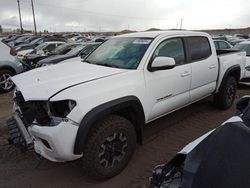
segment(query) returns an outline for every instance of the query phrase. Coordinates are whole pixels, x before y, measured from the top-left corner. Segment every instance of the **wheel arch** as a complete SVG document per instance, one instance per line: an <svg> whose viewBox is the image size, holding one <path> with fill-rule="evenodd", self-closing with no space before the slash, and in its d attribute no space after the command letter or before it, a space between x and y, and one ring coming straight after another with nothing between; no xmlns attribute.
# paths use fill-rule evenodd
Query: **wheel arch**
<svg viewBox="0 0 250 188"><path fill-rule="evenodd" d="M82 154L83 151L87 140L95 126L94 126L97 121L107 116L107 115L116 114L126 118L127 119L132 123L135 129L137 137L137 142L141 144L142 142L142 131L143 127L145 124L145 117L143 108L141 103L139 99L135 96L128 96L120 98L119 98L100 105L94 108L85 115L82 120L79 126L76 137L75 141L74 150L74 154Z"/></svg>
<svg viewBox="0 0 250 188"><path fill-rule="evenodd" d="M11 71L14 75L16 74L16 70L12 67L7 65L2 65L4 66L0 66L0 70L7 70Z"/></svg>
<svg viewBox="0 0 250 188"><path fill-rule="evenodd" d="M235 65L231 67L225 72L225 73L223 78L219 87L219 92L223 86L223 83L224 85L226 81L229 76L232 76L236 79L237 83L238 83L240 79L241 69L239 65Z"/></svg>

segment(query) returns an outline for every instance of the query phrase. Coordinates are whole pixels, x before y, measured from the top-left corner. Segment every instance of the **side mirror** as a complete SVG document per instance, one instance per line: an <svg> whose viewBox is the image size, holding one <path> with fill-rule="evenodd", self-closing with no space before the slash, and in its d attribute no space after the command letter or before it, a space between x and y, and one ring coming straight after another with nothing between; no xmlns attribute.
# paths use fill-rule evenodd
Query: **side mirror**
<svg viewBox="0 0 250 188"><path fill-rule="evenodd" d="M250 95L246 95L248 96L244 96L241 98L240 99L237 103L236 105L236 109L240 112L244 112L243 111L250 103Z"/></svg>
<svg viewBox="0 0 250 188"><path fill-rule="evenodd" d="M168 57L164 57L158 56L160 57L156 57L153 61L151 65L151 67L149 67L149 71L152 72L159 70L163 70L170 69L174 68L176 64L174 58Z"/></svg>

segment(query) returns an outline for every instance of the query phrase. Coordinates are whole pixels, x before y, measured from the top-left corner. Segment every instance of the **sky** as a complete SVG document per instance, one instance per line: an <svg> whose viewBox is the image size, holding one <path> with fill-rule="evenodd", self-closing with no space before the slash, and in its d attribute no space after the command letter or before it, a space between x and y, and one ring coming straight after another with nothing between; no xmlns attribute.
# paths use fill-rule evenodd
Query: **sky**
<svg viewBox="0 0 250 188"><path fill-rule="evenodd" d="M93 31L119 31L127 29L131 30L142 31L151 28L169 29L180 28L182 19L182 28L190 30L203 29L212 29L239 28L250 27L250 0L159 0L33 0L34 4L37 26L37 30L48 30L53 32L66 31L80 31L84 32ZM19 27L19 17L18 13L17 0L0 0L0 24L4 28L15 28ZM29 30L33 30L33 20L30 0L20 0L22 20L24 29Z"/></svg>

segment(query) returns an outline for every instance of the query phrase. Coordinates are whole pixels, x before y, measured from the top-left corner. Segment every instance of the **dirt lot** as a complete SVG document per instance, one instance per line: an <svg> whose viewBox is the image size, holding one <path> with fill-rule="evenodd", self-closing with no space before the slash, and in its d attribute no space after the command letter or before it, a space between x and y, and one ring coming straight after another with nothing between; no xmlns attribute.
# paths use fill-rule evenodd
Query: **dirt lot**
<svg viewBox="0 0 250 188"><path fill-rule="evenodd" d="M0 183L0 187L92 187L90 188L101 187L148 187L148 178L151 174L153 167L158 164L163 163L175 155L175 153L188 143L202 134L215 127L234 114L234 107L226 111L220 111L215 109L212 105L211 98L205 99L168 116L152 122L144 131L144 144L138 147L132 159L129 164L123 172L114 178L104 182L96 182L91 180L84 176L80 168L81 162L80 160L72 162L62 163L53 163L43 159L40 164L32 153L21 153L12 146L8 145L7 138L7 131L5 122L11 114L12 102L11 98L12 94L5 94L0 96ZM249 94L249 88L241 86L237 93L237 99L244 95Z"/></svg>

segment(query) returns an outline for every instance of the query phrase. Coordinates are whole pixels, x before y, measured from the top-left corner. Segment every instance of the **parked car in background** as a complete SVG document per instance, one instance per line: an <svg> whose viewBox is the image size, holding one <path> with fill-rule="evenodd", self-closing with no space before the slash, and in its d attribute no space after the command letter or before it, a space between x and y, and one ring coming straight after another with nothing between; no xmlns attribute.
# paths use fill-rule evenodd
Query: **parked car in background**
<svg viewBox="0 0 250 188"><path fill-rule="evenodd" d="M245 65L245 52L236 52L225 50L216 51L212 38L207 33L187 31L174 31L140 32L117 36L110 39L102 44L82 61L61 64L54 66L46 66L23 73L12 78L17 87L14 97L14 118L7 122L11 136L9 140L25 149L34 148L35 152L52 161L62 162L82 158L82 167L88 176L101 180L113 177L124 169L134 152L137 143L142 143L143 127L150 122L165 115L191 104L213 94L215 106L221 109L228 109L234 102L238 82L242 77ZM17 136L12 129L22 132Z"/></svg>
<svg viewBox="0 0 250 188"><path fill-rule="evenodd" d="M242 97L237 104L237 111L235 115L216 128L201 136L192 142L188 144L169 161L166 164L158 165L154 168L152 176L149 179L152 187L157 188L237 188L249 188L250 182L249 173L250 175L250 160L249 162L250 154L249 150L250 140L250 106L249 104L250 100L249 96Z"/></svg>
<svg viewBox="0 0 250 188"><path fill-rule="evenodd" d="M28 44L35 40L39 38L41 38L41 36L37 36L33 35L31 36L25 40L21 42L20 42L14 46L18 46L22 44Z"/></svg>
<svg viewBox="0 0 250 188"><path fill-rule="evenodd" d="M216 50L227 49L229 49L233 47L231 44L224 40L214 40L214 45L215 43Z"/></svg>
<svg viewBox="0 0 250 188"><path fill-rule="evenodd" d="M56 41L53 41L49 42L45 42L36 47L33 51L25 55L22 60L24 62L33 68L36 67L37 62L49 56L52 51L61 45L65 44L65 42Z"/></svg>
<svg viewBox="0 0 250 188"><path fill-rule="evenodd" d="M9 34L8 36L3 38L2 41L3 42L7 41L6 40L16 36L16 34Z"/></svg>
<svg viewBox="0 0 250 188"><path fill-rule="evenodd" d="M109 39L111 38L107 36L98 36L93 38L92 37L91 42L104 42L108 40Z"/></svg>
<svg viewBox="0 0 250 188"><path fill-rule="evenodd" d="M88 42L92 40L90 39L85 37L81 37L77 39L76 42L81 43Z"/></svg>
<svg viewBox="0 0 250 188"><path fill-rule="evenodd" d="M250 85L250 41L244 41L246 42L242 42L234 46L232 49L243 51L247 52L246 53L246 62L245 73L243 79L242 78L241 83L243 83L249 85Z"/></svg>
<svg viewBox="0 0 250 188"><path fill-rule="evenodd" d="M23 36L19 38L8 43L8 44L10 47L14 47L20 45L21 44L26 40L32 37L32 35L23 35Z"/></svg>
<svg viewBox="0 0 250 188"><path fill-rule="evenodd" d="M242 42L247 41L247 39L237 38L235 39L233 39L229 41L232 46L233 44L233 46L237 44Z"/></svg>
<svg viewBox="0 0 250 188"><path fill-rule="evenodd" d="M88 44L83 44L79 45L72 49L64 55L60 55L52 56L48 58L42 60L37 63L37 67L50 65L59 63L65 60L73 58L79 56L83 57L82 58L88 55L98 47L101 43L86 43Z"/></svg>
<svg viewBox="0 0 250 188"><path fill-rule="evenodd" d="M48 36L44 36L42 37L37 39L28 44L24 44L17 46L13 48L11 48L10 53L10 54L16 56L19 51L24 50L28 50L33 49L37 46L45 42L56 41L67 42L67 39L63 37Z"/></svg>
<svg viewBox="0 0 250 188"><path fill-rule="evenodd" d="M9 54L9 47L5 44L1 42L0 43L0 93L5 93L11 91L15 86L10 78L15 75L21 73L23 70L23 66L16 58Z"/></svg>
<svg viewBox="0 0 250 188"><path fill-rule="evenodd" d="M81 43L67 43L63 44L59 46L47 54L50 56L55 55L62 55L67 53L77 46L82 45Z"/></svg>
<svg viewBox="0 0 250 188"><path fill-rule="evenodd" d="M2 43L3 41L6 45L9 41L10 42L19 38L23 36L24 35L10 35L10 37L8 37L2 40Z"/></svg>
<svg viewBox="0 0 250 188"><path fill-rule="evenodd" d="M18 52L17 53L17 57L20 61L24 61L25 57L27 60L27 57L26 56L30 54L34 54L41 53L44 55L46 54L42 52L46 51L48 53L52 52L56 47L61 46L58 44L65 44L64 42L58 41L52 41L50 42L46 42L42 43L33 49L22 50Z"/></svg>

